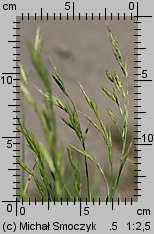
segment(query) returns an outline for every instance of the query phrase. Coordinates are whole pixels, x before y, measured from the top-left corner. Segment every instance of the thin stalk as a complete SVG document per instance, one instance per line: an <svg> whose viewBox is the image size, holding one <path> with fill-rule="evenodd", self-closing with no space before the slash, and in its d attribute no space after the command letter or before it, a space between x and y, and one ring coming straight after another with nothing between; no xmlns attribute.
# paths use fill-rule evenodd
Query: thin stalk
<svg viewBox="0 0 154 234"><path fill-rule="evenodd" d="M124 138L122 144L123 142L122 146L122 150L120 160L120 165L117 176L116 177L111 186L110 192L108 197L107 197L109 202L111 202L114 197L119 181L122 171L123 168L125 164L125 160L124 156L126 152L126 146L128 130L128 107L129 103L128 98L128 80L127 78L126 85L126 98L123 99L124 103L124 110L123 114L125 130L124 131Z"/></svg>
<svg viewBox="0 0 154 234"><path fill-rule="evenodd" d="M24 188L24 192L23 190L24 194L26 194L26 192L32 177L32 175L29 175L28 179ZM36 166L37 160L36 160L34 165L32 169L32 173L33 173Z"/></svg>
<svg viewBox="0 0 154 234"><path fill-rule="evenodd" d="M86 178L87 190L87 194L88 200L90 203L91 198L90 200L90 190L89 179L89 175L88 164L87 159L85 156L85 160L84 164L85 162L85 168ZM78 114L75 106L73 101L69 95L67 93L67 96L70 101L71 102L75 112L78 118ZM86 150L85 141L84 142L84 138L82 135L82 142L80 139L80 141L82 145L83 150L87 151Z"/></svg>
<svg viewBox="0 0 154 234"><path fill-rule="evenodd" d="M86 156L85 159L85 165L86 175L87 189L88 199L89 203L91 199L90 196L90 192L89 179L89 175L88 164ZM86 152L85 142L82 143L83 150L85 150Z"/></svg>
<svg viewBox="0 0 154 234"><path fill-rule="evenodd" d="M22 135L22 150L21 148L22 152L22 160L25 164L25 138L23 133ZM23 127L25 123L25 112L24 114L25 110L24 101L23 99L21 107L22 108L21 112L21 116ZM25 170L22 170L22 187L24 190L25 182Z"/></svg>

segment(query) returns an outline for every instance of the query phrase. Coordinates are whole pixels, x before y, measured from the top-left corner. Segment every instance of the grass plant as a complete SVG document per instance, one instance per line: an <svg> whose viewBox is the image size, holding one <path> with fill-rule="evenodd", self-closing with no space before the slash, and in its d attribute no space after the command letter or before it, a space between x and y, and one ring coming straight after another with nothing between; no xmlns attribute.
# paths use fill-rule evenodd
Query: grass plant
<svg viewBox="0 0 154 234"><path fill-rule="evenodd" d="M106 77L111 86L111 90L103 86L101 88L103 92L117 107L121 116L122 121L122 125L119 123L115 113L109 106L107 109L107 113L111 120L114 127L116 127L121 139L122 149L119 158L119 167L116 173L114 171L113 157L114 157L112 136L111 129L106 126L100 110L94 99L88 96L84 88L80 85L83 96L91 110L94 114L97 120L97 122L84 113L81 113L76 107L73 100L68 92L61 75L55 64L51 64L53 72L51 77L44 64L41 56L42 38L41 32L38 30L36 34L34 45L28 43L28 49L31 57L32 63L39 77L44 85L44 89L42 90L38 89L43 101L42 107L34 98L30 92L29 87L29 79L22 64L20 64L21 82L21 88L23 95L29 104L35 111L42 127L46 142L45 146L32 132L31 133L21 121L19 129L23 136L24 136L28 146L34 154L35 162L31 170L29 169L23 160L18 159L20 165L29 175L28 179L21 194L26 196L27 190L31 180L33 178L40 194L45 200L52 200L60 201L61 198L65 199L67 196L72 202L74 199L79 200L82 198L82 182L78 158L76 156L73 152L84 158L84 163L86 179L86 196L89 202L91 199L91 193L88 164L89 160L97 168L106 184L107 192L105 199L111 201L114 199L121 175L132 146L132 140L126 145L128 134L128 109L129 105L128 98L128 70L123 58L119 45L115 39L115 38L108 26L107 30L109 39L112 46L116 61L121 70L121 75L114 71L106 71ZM109 179L99 162L96 156L90 154L86 146L86 140L91 124L100 133L100 137L102 137L108 149L108 156L106 160L108 160L110 167L110 177ZM60 109L66 114L66 118L61 118L66 125L73 130L80 143L80 148L71 143L65 147L68 150L64 151L63 146L58 147L58 138L56 122L56 115L54 109L54 105ZM65 152L66 152L73 172L71 189L65 179ZM54 95L51 82L54 81L68 101L61 100ZM87 128L83 129L80 121L79 114L87 121Z"/></svg>

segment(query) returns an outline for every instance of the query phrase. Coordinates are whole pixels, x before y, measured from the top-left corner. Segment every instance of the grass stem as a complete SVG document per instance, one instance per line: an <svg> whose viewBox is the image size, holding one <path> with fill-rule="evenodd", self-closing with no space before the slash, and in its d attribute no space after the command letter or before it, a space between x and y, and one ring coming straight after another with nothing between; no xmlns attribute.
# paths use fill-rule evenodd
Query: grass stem
<svg viewBox="0 0 154 234"><path fill-rule="evenodd" d="M25 164L25 138L23 134L22 135L22 160ZM22 102L21 118L23 126L25 125L25 114L24 111L25 113L24 99ZM22 187L24 190L25 184L25 172L26 171L22 170L22 177L21 175L22 181Z"/></svg>
<svg viewBox="0 0 154 234"><path fill-rule="evenodd" d="M88 164L86 156L85 158L85 167L86 175L87 189L87 193L89 203L91 199L90 196L90 188L89 181L89 177ZM82 145L83 149L84 150L86 151L85 143L84 141Z"/></svg>

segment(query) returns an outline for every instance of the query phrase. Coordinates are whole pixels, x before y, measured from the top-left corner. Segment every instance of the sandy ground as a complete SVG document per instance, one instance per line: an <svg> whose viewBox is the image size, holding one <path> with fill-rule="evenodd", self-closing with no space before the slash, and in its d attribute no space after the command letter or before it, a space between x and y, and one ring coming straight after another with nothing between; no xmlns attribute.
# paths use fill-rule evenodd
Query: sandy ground
<svg viewBox="0 0 154 234"><path fill-rule="evenodd" d="M41 100L34 86L41 88L43 88L39 79L30 62L30 58L26 48L26 42L33 42L36 30L39 27L43 33L43 42L42 55L45 63L49 70L52 70L49 59L50 57L60 71L68 91L74 102L79 110L84 112L92 117L94 117L90 109L86 103L79 87L78 81L81 83L89 96L94 98L103 114L105 123L112 128L112 125L106 112L106 107L111 107L116 113L118 116L118 110L114 107L112 103L103 93L100 87L103 85L110 88L109 84L110 84L104 74L106 70L111 70L119 72L121 75L121 72L115 60L112 47L108 40L106 22L102 19L100 22L96 17L93 22L90 20L86 21L84 17L79 20L71 20L67 21L65 17L61 22L58 18L55 22L52 18L43 21L35 20L31 18L30 22L26 19L21 22L21 60L30 78L32 93L41 105ZM134 122L133 115L133 44L133 23L128 17L126 21L120 20L119 22L116 17L113 21L109 20L107 21L109 26L119 42L124 58L128 65L129 73L129 130L132 131ZM95 129L92 128L87 139L87 147L88 151L95 155L106 170L108 166L106 154L107 150L105 145ZM123 173L123 181L121 181L121 186L119 186L119 191L121 198L127 197L128 198L132 197L134 192L133 177L133 163L128 162ZM27 105L25 108L25 117L27 127L31 130L43 141L41 129L34 113ZM57 122L60 142L66 145L69 142L78 144L75 136L70 129L63 124L59 117L57 118ZM119 147L117 143L114 143L114 161L115 167L116 169L119 161ZM26 160L31 167L33 163L33 156L27 149ZM94 182L98 183L100 179L96 172L90 168ZM30 196L37 196L33 183L30 185ZM58 97L64 98L54 84L53 89ZM87 128L87 123L81 118L83 128ZM58 115L62 117L62 113L56 110ZM103 182L102 186L100 197L103 193Z"/></svg>

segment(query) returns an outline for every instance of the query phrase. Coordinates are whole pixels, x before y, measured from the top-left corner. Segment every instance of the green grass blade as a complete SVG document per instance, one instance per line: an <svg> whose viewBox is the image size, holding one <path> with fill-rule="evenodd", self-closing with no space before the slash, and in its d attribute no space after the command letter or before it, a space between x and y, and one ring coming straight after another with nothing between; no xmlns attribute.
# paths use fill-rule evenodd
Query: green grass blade
<svg viewBox="0 0 154 234"><path fill-rule="evenodd" d="M80 177L79 164L78 160L77 160L73 158L69 149L68 147L67 149L67 154L70 161L71 165L73 169L74 174L73 185L74 183L74 188L76 195L78 199L79 201L81 197L81 184Z"/></svg>
<svg viewBox="0 0 154 234"><path fill-rule="evenodd" d="M70 149L71 148L82 155L87 158L92 162L95 163L103 177L104 177L106 183L107 189L108 193L109 192L109 188L107 179L105 174L99 163L96 161L95 157L93 157L88 153L84 150L79 149L76 147L72 145L69 145Z"/></svg>
<svg viewBox="0 0 154 234"><path fill-rule="evenodd" d="M72 203L74 200L74 198L71 193L68 187L65 185L65 189Z"/></svg>
<svg viewBox="0 0 154 234"><path fill-rule="evenodd" d="M31 132L29 132L20 122L20 126L19 129L24 135L27 141L30 148L37 156L39 158L40 156L44 158L47 163L47 164L52 172L56 171L55 170L55 166L54 168L53 161L51 155L49 155L48 151L46 149L42 144L42 143L37 140L33 135Z"/></svg>
<svg viewBox="0 0 154 234"><path fill-rule="evenodd" d="M89 155L91 154L89 154L84 150L79 149L76 147L70 144L69 145L70 149L71 148L82 155L89 159L90 159L90 161L94 162L94 160L92 156Z"/></svg>
<svg viewBox="0 0 154 234"><path fill-rule="evenodd" d="M33 176L35 175L32 173L32 172L24 162L18 158L17 157L17 161L22 168L29 174Z"/></svg>
<svg viewBox="0 0 154 234"><path fill-rule="evenodd" d="M121 161L117 176L116 176L112 182L111 188L110 191L108 198L108 202L109 201L111 202L113 197L114 197L117 186L118 186L119 180L121 176L122 171L123 169L128 156L129 156L130 151L132 146L133 141L130 142L132 143L130 143L126 153L125 154L122 160Z"/></svg>

